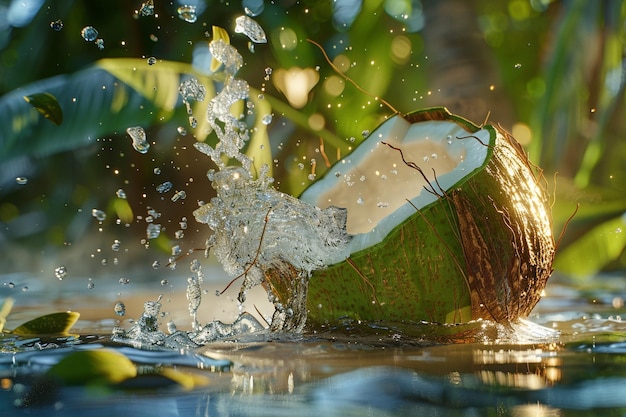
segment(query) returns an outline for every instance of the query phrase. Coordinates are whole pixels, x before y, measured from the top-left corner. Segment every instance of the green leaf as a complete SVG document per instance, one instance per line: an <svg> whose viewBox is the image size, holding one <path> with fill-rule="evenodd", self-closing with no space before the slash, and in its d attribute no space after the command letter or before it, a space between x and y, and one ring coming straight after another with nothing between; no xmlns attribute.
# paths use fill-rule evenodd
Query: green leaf
<svg viewBox="0 0 626 417"><path fill-rule="evenodd" d="M619 257L626 247L626 217L622 215L599 224L558 253L555 259L554 266L559 271L577 278L583 278L591 276L599 271L610 262Z"/></svg>
<svg viewBox="0 0 626 417"><path fill-rule="evenodd" d="M58 126L63 122L63 114L62 109L58 101L52 94L46 93L39 93L27 96L24 96L24 100L33 106L38 112Z"/></svg>
<svg viewBox="0 0 626 417"><path fill-rule="evenodd" d="M65 384L70 385L98 384L103 385L116 384L133 377L137 376L137 368L129 358L122 354L110 349L98 349L96 350L84 350L71 353L51 368L45 375L61 379Z"/></svg>
<svg viewBox="0 0 626 417"><path fill-rule="evenodd" d="M56 334L66 334L76 322L80 316L80 313L68 311L66 312L62 312L54 313L38 317L25 323L24 323L11 332L19 335L33 335Z"/></svg>

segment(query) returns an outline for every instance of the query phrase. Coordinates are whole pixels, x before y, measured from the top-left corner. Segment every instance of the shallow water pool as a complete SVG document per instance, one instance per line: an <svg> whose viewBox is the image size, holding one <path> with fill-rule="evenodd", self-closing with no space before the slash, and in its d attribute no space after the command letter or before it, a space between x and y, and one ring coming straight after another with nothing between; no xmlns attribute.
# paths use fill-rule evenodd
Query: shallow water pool
<svg viewBox="0 0 626 417"><path fill-rule="evenodd" d="M81 303L72 291L35 299L48 305L63 304L69 296L84 316L75 326L76 334L62 337L37 337L21 338L6 334L1 338L0 373L0 403L9 415L70 415L109 416L115 413L136 416L315 416L322 415L351 416L395 416L418 415L455 416L508 416L624 415L626 411L626 324L622 322L624 289L622 277L610 276L597 278L603 289L589 292L563 281L553 280L529 321L506 328L485 322L451 344L421 336L432 325L403 323L396 326L350 323L339 329L323 329L298 335L274 334L263 332L232 338L193 349L139 349L112 342L110 337L113 326L124 322L112 314L111 300L84 297ZM149 375L112 387L92 386L50 387L24 407L24 398L32 398L38 380L47 369L71 351L103 347L113 348L124 354L140 367L165 367L201 377L204 382L192 388ZM137 285L137 298L127 302L129 318L142 296L149 300L149 292ZM21 310L8 322L23 320L38 309L32 305ZM174 287L165 315L177 315L176 292Z"/></svg>

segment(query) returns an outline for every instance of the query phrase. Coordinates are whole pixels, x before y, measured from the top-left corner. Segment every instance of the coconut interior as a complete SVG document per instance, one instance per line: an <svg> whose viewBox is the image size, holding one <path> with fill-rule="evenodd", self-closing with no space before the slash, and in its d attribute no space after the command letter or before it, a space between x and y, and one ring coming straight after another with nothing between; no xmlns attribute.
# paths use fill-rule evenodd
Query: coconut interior
<svg viewBox="0 0 626 417"><path fill-rule="evenodd" d="M377 129L351 154L331 167L328 173L304 192L299 198L321 208L332 206L346 208L348 213L347 231L355 236L351 244L351 253L379 242L396 226L415 212L415 207L422 208L438 198L424 189L425 185L432 187L440 194L451 187L475 169L482 166L487 156L490 142L490 131L485 129L471 134L460 125L452 121L429 121L412 124L399 115L389 119ZM415 163L421 168L431 185L427 184L421 173L405 165L399 152L381 143L386 142L402 149L405 159Z"/></svg>

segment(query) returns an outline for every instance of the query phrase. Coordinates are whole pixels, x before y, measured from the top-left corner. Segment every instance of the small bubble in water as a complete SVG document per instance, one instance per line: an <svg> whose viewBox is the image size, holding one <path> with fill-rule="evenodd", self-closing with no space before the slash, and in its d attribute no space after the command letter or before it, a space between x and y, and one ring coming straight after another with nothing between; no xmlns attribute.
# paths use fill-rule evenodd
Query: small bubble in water
<svg viewBox="0 0 626 417"><path fill-rule="evenodd" d="M16 183L20 185L24 185L28 183L28 179L25 177L16 177Z"/></svg>
<svg viewBox="0 0 626 417"><path fill-rule="evenodd" d="M179 18L189 23L193 23L197 22L196 7L192 5L184 5L179 7L178 6L177 13L179 17Z"/></svg>
<svg viewBox="0 0 626 417"><path fill-rule="evenodd" d="M124 316L125 315L126 309L125 304L121 302L117 302L114 307L114 311L116 315L120 316Z"/></svg>
<svg viewBox="0 0 626 417"><path fill-rule="evenodd" d="M53 30L58 32L62 30L64 25L61 19L60 19L50 22L50 26Z"/></svg>
<svg viewBox="0 0 626 417"><path fill-rule="evenodd" d="M182 191L178 191L171 197L171 201L174 202L178 201L180 199L185 199L186 197L186 192L181 190Z"/></svg>
<svg viewBox="0 0 626 417"><path fill-rule="evenodd" d="M159 169L158 167L153 169L153 173L156 175L160 175L161 173L160 167Z"/></svg>
<svg viewBox="0 0 626 417"><path fill-rule="evenodd" d="M155 260L152 264L152 268L154 269L158 269L160 266L160 262L157 260Z"/></svg>
<svg viewBox="0 0 626 417"><path fill-rule="evenodd" d="M173 186L172 182L166 181L157 186L156 189L157 192L162 194L167 192L171 190Z"/></svg>
<svg viewBox="0 0 626 417"><path fill-rule="evenodd" d="M111 247L112 250L115 251L119 251L121 244L120 240L115 239Z"/></svg>
<svg viewBox="0 0 626 417"><path fill-rule="evenodd" d="M130 279L125 277L123 277L119 279L119 283L122 285L126 285L130 283Z"/></svg>
<svg viewBox="0 0 626 417"><path fill-rule="evenodd" d="M99 50L103 50L104 48L104 40L100 38L99 38L97 39L96 39L94 43L95 43Z"/></svg>
<svg viewBox="0 0 626 417"><path fill-rule="evenodd" d="M91 42L95 41L98 35L98 31L92 26L85 26L81 31L81 35L85 41Z"/></svg>
<svg viewBox="0 0 626 417"><path fill-rule="evenodd" d="M120 188L116 192L116 196L121 199L126 199L127 197L127 196L124 190Z"/></svg>
<svg viewBox="0 0 626 417"><path fill-rule="evenodd" d="M261 122L265 125L269 125L272 121L272 116L271 114L267 114L263 116Z"/></svg>
<svg viewBox="0 0 626 417"><path fill-rule="evenodd" d="M155 57L149 57L147 60L148 65L152 65L156 64L157 60Z"/></svg>
<svg viewBox="0 0 626 417"><path fill-rule="evenodd" d="M146 135L144 129L141 127L137 126L135 127L130 127L126 129L127 134L131 137L132 141L132 145L135 150L143 154L147 153L150 146L146 139Z"/></svg>
<svg viewBox="0 0 626 417"><path fill-rule="evenodd" d="M55 268L54 272L57 279L62 280L67 276L67 270L65 266L60 266L56 268Z"/></svg>
<svg viewBox="0 0 626 417"><path fill-rule="evenodd" d="M178 133L182 136L188 135L187 134L187 132L185 128L181 126L180 125L177 129Z"/></svg>
<svg viewBox="0 0 626 417"><path fill-rule="evenodd" d="M160 234L161 230L161 225L159 224L150 223L147 227L146 232L148 240L149 239L153 239L157 238Z"/></svg>
<svg viewBox="0 0 626 417"><path fill-rule="evenodd" d="M106 214L104 211L97 209L93 208L95 209L92 209L92 216L101 222L105 220L106 218Z"/></svg>

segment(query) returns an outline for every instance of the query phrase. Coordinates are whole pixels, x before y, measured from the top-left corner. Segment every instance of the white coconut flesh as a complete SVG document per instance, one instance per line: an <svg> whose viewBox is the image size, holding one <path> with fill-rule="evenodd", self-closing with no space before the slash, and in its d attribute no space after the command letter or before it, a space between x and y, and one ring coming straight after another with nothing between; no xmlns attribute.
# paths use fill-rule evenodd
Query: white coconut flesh
<svg viewBox="0 0 626 417"><path fill-rule="evenodd" d="M326 175L306 190L299 199L322 208L333 206L347 209L347 232L355 236L350 243L349 253L353 253L379 243L395 228L419 209L435 201L438 197L424 189L424 185L442 194L441 189L448 190L476 169L482 167L487 156L490 143L490 131L485 129L470 133L457 123L450 121L425 121L412 124L398 114L386 121L377 129L351 154L331 167ZM413 162L419 166L432 185L427 185L421 173L403 163L399 152L382 143L388 143L402 150L406 161Z"/></svg>

